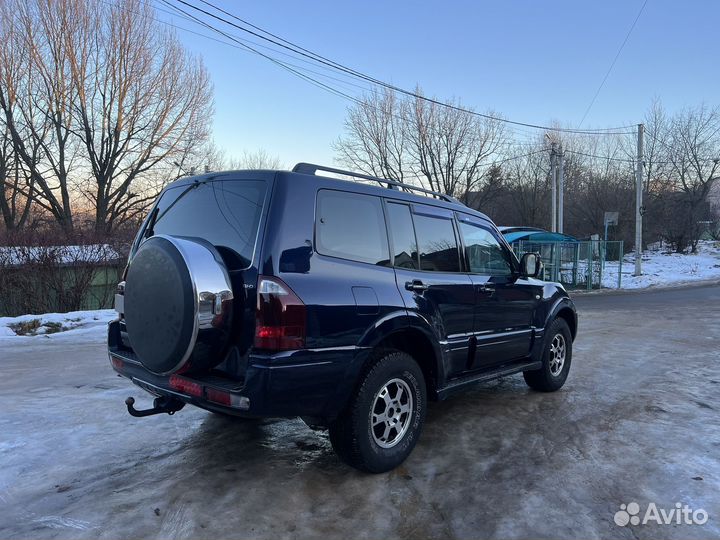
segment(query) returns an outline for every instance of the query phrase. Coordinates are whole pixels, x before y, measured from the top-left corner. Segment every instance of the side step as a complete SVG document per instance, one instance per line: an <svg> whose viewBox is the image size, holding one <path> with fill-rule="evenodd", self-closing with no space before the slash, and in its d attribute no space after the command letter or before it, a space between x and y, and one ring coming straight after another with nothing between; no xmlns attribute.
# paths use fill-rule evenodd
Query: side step
<svg viewBox="0 0 720 540"><path fill-rule="evenodd" d="M525 360L518 363L506 364L490 370L452 380L447 383L445 387L437 391L438 399L442 400L455 393L462 390L471 385L481 382L492 380L524 371L538 369L542 367L542 361Z"/></svg>

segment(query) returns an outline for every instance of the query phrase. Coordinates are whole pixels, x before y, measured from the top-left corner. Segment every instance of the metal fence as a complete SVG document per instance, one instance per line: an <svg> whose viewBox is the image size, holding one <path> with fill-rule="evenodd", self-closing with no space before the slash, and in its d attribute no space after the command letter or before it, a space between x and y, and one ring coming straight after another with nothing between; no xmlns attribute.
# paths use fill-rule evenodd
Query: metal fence
<svg viewBox="0 0 720 540"><path fill-rule="evenodd" d="M540 253L544 267L542 279L559 282L570 288L596 289L604 287L615 288L620 288L622 284L622 271L624 251L624 241L612 241L592 240L575 242L546 242L518 241L513 243L512 247L518 257L528 252L535 252Z"/></svg>

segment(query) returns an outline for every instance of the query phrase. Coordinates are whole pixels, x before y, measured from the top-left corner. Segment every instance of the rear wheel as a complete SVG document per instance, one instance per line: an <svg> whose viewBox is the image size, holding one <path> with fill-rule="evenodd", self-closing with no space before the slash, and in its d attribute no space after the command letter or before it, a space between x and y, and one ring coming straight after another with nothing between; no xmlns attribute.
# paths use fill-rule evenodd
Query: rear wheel
<svg viewBox="0 0 720 540"><path fill-rule="evenodd" d="M537 370L523 372L524 379L531 388L540 391L551 392L560 389L564 384L568 375L572 358L572 336L566 321L559 317L551 323L546 331L542 361L542 367Z"/></svg>
<svg viewBox="0 0 720 540"><path fill-rule="evenodd" d="M417 363L408 354L397 351L389 351L381 356L363 376L356 392L345 411L329 428L330 439L334 449L343 461L360 470L375 473L385 472L399 466L413 450L421 431L426 409L426 391L424 377Z"/></svg>

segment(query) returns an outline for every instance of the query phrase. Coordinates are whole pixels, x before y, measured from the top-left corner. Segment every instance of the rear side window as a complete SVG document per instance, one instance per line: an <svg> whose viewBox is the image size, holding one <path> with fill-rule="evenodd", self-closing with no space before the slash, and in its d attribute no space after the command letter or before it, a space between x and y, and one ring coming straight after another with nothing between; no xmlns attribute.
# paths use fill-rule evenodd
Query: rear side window
<svg viewBox="0 0 720 540"><path fill-rule="evenodd" d="M388 203L387 208L390 233L394 254L394 266L402 268L413 269L419 269L417 246L410 209L407 205Z"/></svg>
<svg viewBox="0 0 720 540"><path fill-rule="evenodd" d="M158 216L154 226L154 234L164 234L204 239L218 248L223 255L230 269L244 269L250 266L254 252L260 220L265 202L267 187L265 181L249 180L219 180L200 184L196 187L180 186L169 188L162 196L158 203Z"/></svg>
<svg viewBox="0 0 720 540"><path fill-rule="evenodd" d="M452 221L448 219L415 214L413 216L419 249L421 270L441 272L459 272L460 270L458 246Z"/></svg>
<svg viewBox="0 0 720 540"><path fill-rule="evenodd" d="M316 250L321 254L361 262L389 266L389 253L386 230L380 198L367 195L330 190L319 190L317 198L316 227Z"/></svg>

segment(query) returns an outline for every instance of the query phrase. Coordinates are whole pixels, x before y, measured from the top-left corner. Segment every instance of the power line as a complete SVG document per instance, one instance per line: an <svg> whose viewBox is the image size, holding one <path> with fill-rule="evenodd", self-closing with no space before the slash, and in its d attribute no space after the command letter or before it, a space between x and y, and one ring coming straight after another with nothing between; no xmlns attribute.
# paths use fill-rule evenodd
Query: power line
<svg viewBox="0 0 720 540"><path fill-rule="evenodd" d="M252 30L184 0L175 0L175 1L214 19L261 39L327 66L387 89L440 106L492 120L518 126L549 131L596 135L619 134L616 130L627 129L635 126L622 126L614 128L591 129L583 130L568 128L559 128L510 120L482 113L456 105L439 101L383 81L334 61L327 59L320 55L273 34L234 15L205 0L200 0L204 4L249 26L258 31ZM218 32L223 32L203 21L204 25ZM162 0L165 4L170 5L166 0ZM183 9L183 13L187 14Z"/></svg>
<svg viewBox="0 0 720 540"><path fill-rule="evenodd" d="M314 61L304 58L298 56L249 39L241 38L233 34L235 39L251 46L261 48L292 59L296 61L302 62L327 71L337 73L337 70L327 66L319 65ZM197 22L190 15L175 6L171 6L172 12L157 5L161 0L155 0L156 4L151 4L143 0L138 0L142 4L151 6L161 12L173 16L177 16L190 22ZM158 22L189 33L220 43L243 50L243 48L236 45L208 35L158 19ZM359 88L368 89L370 86L362 86L348 82L345 84L351 84ZM322 76L342 81L328 75L322 74ZM319 72L313 71L308 68L303 68L310 72L320 74ZM105 0L100 0L110 5L117 5ZM342 75L350 79L352 78L348 75ZM296 65L288 62L288 65Z"/></svg>
<svg viewBox="0 0 720 540"><path fill-rule="evenodd" d="M303 61L303 60L281 51L277 51L261 44L232 35L232 38L236 43L232 43L212 36L183 27L161 19L155 19L161 24L179 30L252 54L257 52L243 45L250 44ZM535 145L541 134L536 131L525 130L513 127L511 133L518 141L507 141L499 144L500 147L516 147L524 149ZM366 88L354 83L295 64L274 59L285 66L289 66L330 79L337 81L341 84L350 85L365 90ZM172 6L173 11L169 11L159 6L152 6L161 12L172 16L176 15L190 22L196 22L196 18L186 15L184 11ZM367 106L377 110L378 106L366 101L362 101L362 106ZM109 6L118 7L117 3L107 0L100 0ZM405 120L403 116L392 113L388 113L395 118ZM141 0L141 4L152 5ZM518 135L530 138L524 140ZM525 155L510 158L524 157ZM237 44L239 40L242 44Z"/></svg>
<svg viewBox="0 0 720 540"><path fill-rule="evenodd" d="M598 159L633 164L637 164L637 159L625 158L619 158L611 156L606 156L582 152L574 150L564 149L564 152L577 155ZM675 163L673 161L653 160L651 164L658 165L670 165ZM706 158L698 160L701 163L707 163L720 161L718 158ZM651 136L654 139L664 144L656 138Z"/></svg>
<svg viewBox="0 0 720 540"><path fill-rule="evenodd" d="M283 62L260 51L242 42L233 36L221 30L216 28L202 20L182 10L179 10L199 24L219 33L244 48L270 61L284 69L314 85L324 89L334 94L356 102L360 102L356 98L304 74ZM176 7L171 5L167 0L160 0L165 4L172 8L177 9Z"/></svg>
<svg viewBox="0 0 720 540"><path fill-rule="evenodd" d="M617 158L610 156L604 156L572 150L564 149L563 151L567 153L588 157L593 158L611 161L630 163L634 164L638 161L635 159L621 158Z"/></svg>
<svg viewBox="0 0 720 540"><path fill-rule="evenodd" d="M644 1L637 15L625 37L612 62L603 79L586 110L578 126L578 130L581 127L584 121L595 102L599 94L608 78L624 47L627 42L647 4L648 0L644 0Z"/></svg>
<svg viewBox="0 0 720 540"><path fill-rule="evenodd" d="M174 10L173 12L154 6L165 14L177 15L188 21L197 23L219 33L236 43L232 43L158 19L160 23L240 50L261 56L311 83L316 83L323 89L362 105L374 107L371 103L366 102L345 94L291 68L289 66L360 88L365 88L356 84L294 64L282 61L258 51L252 47L248 43L288 56L292 56L251 41L243 39L220 30L175 6L169 5L168 0L159 0ZM546 147L541 149L497 160L484 164L487 168L519 159L546 152ZM566 152L593 158L634 163L636 160L615 158L608 156L602 156L570 150L566 150ZM520 143L512 141L507 141L498 145L506 147L528 148L532 143ZM537 132L526 131L517 128L513 128L516 132L537 136ZM105 0L101 0L112 7L118 4ZM400 116L390 113L394 117L400 118Z"/></svg>

